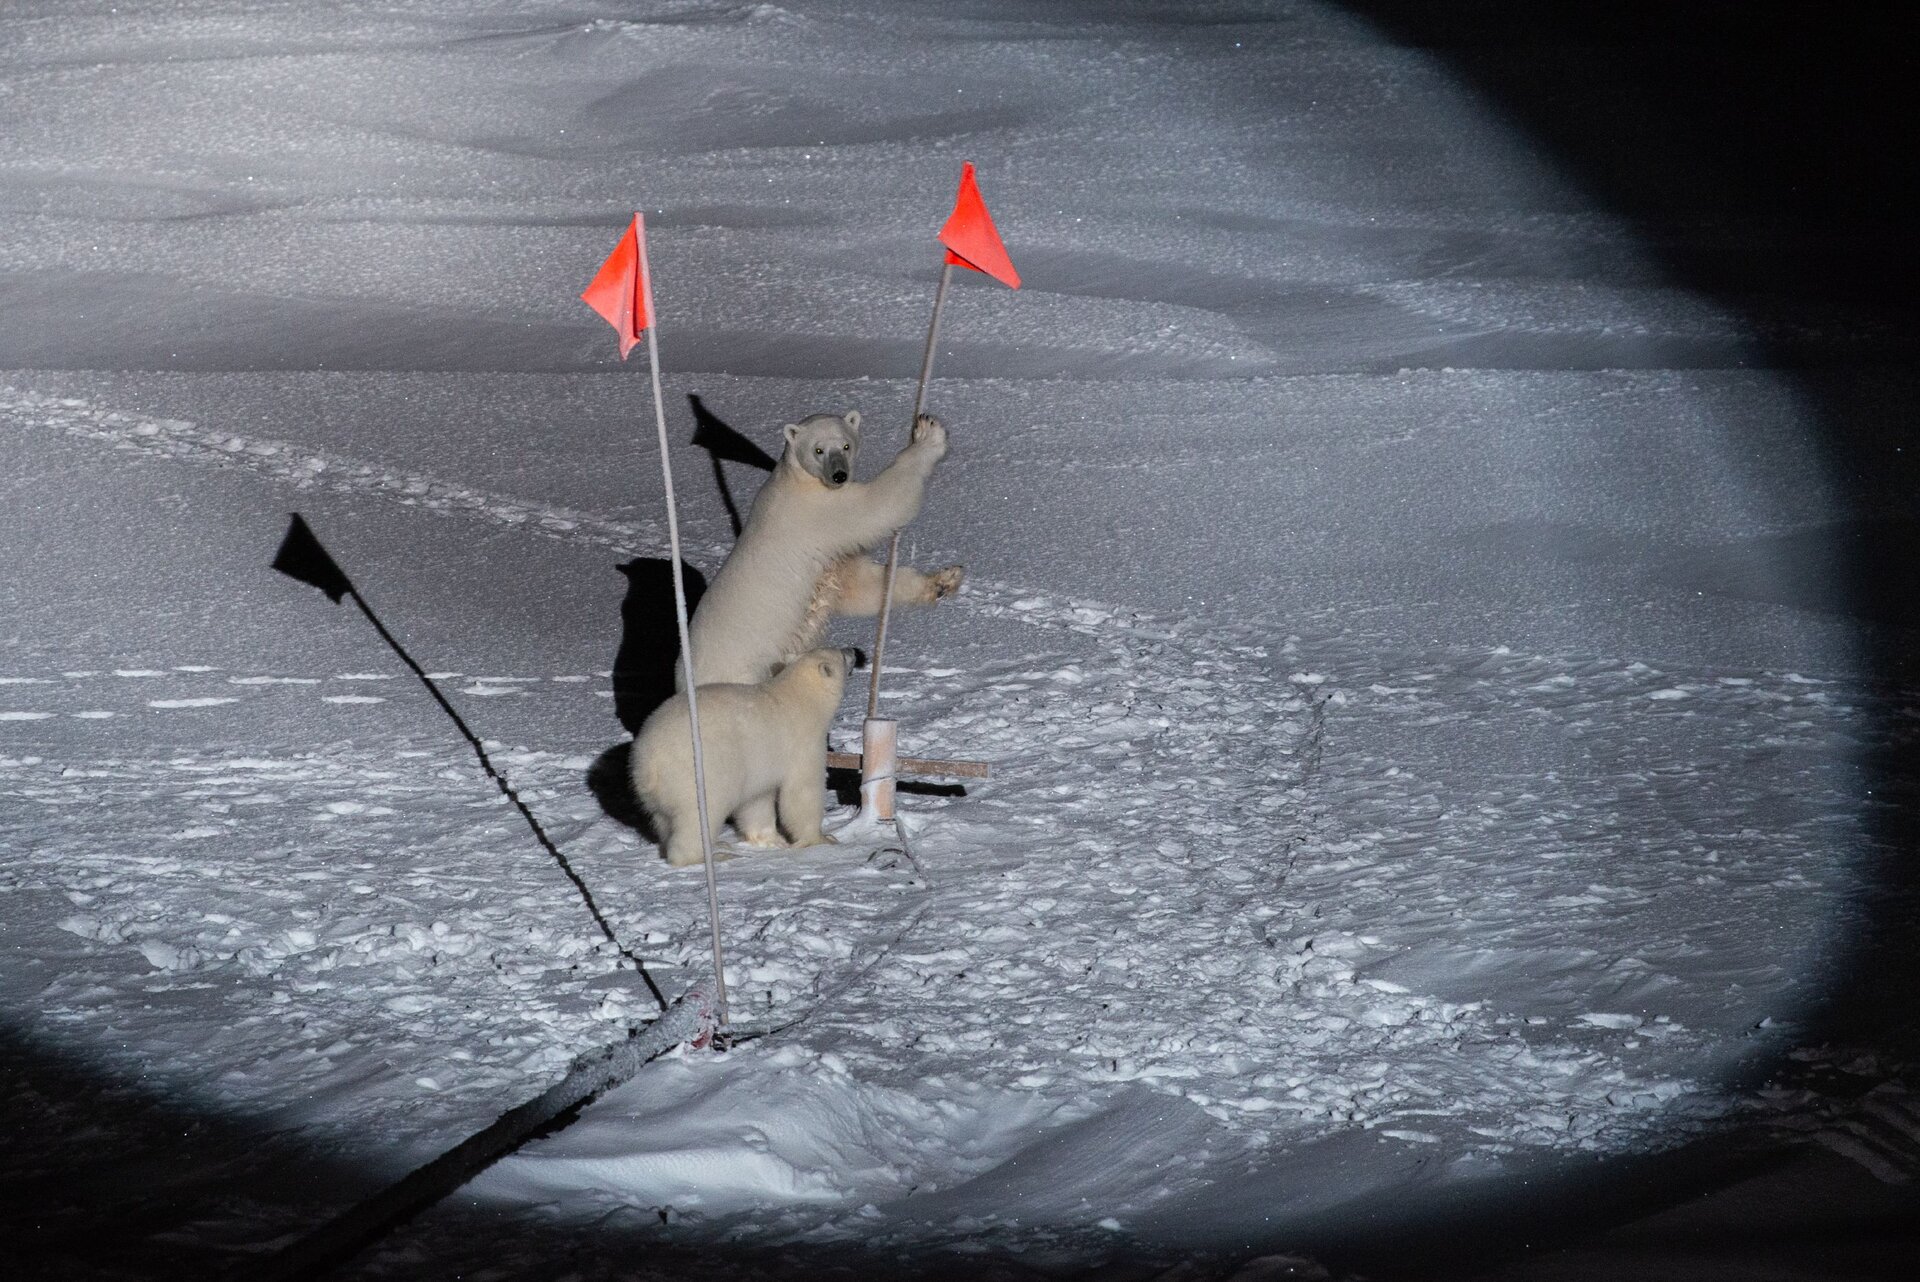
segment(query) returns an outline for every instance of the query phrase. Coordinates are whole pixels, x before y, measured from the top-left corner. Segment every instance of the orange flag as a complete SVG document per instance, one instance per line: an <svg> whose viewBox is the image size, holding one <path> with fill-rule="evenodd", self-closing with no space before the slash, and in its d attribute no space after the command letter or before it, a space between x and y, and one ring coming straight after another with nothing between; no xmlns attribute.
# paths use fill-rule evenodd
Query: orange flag
<svg viewBox="0 0 1920 1282"><path fill-rule="evenodd" d="M969 162L964 164L955 206L952 213L938 235L938 240L947 250L946 261L988 275L1017 290L1021 283L994 225L990 214L976 184L974 166Z"/></svg>
<svg viewBox="0 0 1920 1282"><path fill-rule="evenodd" d="M639 341L639 335L652 324L652 299L643 218L636 212L630 225L580 298L615 328L619 338L621 356L623 361Z"/></svg>

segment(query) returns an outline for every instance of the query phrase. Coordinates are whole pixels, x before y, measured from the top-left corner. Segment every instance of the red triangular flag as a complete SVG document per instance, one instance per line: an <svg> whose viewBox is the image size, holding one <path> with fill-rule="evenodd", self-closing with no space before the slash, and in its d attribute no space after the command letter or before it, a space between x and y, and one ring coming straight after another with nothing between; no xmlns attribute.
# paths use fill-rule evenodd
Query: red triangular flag
<svg viewBox="0 0 1920 1282"><path fill-rule="evenodd" d="M615 328L619 338L621 356L624 361L640 336L652 323L652 300L642 215L636 212L630 225L581 297L583 301Z"/></svg>
<svg viewBox="0 0 1920 1282"><path fill-rule="evenodd" d="M976 183L974 166L969 162L964 164L954 210L938 235L938 240L947 250L946 261L988 275L1017 290L1021 282L1001 241Z"/></svg>

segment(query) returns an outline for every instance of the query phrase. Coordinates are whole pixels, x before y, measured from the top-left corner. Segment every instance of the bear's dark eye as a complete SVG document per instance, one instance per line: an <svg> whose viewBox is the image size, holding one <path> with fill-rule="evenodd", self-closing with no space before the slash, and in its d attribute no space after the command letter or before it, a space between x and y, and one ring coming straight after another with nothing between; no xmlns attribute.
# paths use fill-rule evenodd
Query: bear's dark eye
<svg viewBox="0 0 1920 1282"><path fill-rule="evenodd" d="M816 455L823 455L824 451L823 447L816 446L814 451Z"/></svg>

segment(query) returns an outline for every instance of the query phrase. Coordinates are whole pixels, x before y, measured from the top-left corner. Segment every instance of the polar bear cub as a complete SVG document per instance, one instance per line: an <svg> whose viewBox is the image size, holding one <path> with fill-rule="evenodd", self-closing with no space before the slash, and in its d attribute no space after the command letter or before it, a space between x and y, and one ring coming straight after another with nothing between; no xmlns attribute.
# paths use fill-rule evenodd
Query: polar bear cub
<svg viewBox="0 0 1920 1282"><path fill-rule="evenodd" d="M859 444L860 414L851 410L842 415L815 414L786 427L783 457L759 493L734 549L708 589L691 621L690 641L699 683L763 681L777 663L818 646L833 615L876 615L883 596L884 567L866 554L919 514L930 473L947 452L947 430L934 416L920 415L912 430L910 444L870 483L849 479ZM965 575L958 564L930 574L898 566L893 590L895 605L931 604L956 592ZM685 658L676 672L677 688L685 689Z"/></svg>
<svg viewBox="0 0 1920 1282"><path fill-rule="evenodd" d="M729 817L749 847L814 846L834 841L822 833L826 737L856 651L823 648L804 653L762 684L721 683L700 685L698 694L709 818L715 830ZM652 821L669 865L679 867L702 862L687 698L684 692L669 699L646 720L633 742L630 773L635 793Z"/></svg>

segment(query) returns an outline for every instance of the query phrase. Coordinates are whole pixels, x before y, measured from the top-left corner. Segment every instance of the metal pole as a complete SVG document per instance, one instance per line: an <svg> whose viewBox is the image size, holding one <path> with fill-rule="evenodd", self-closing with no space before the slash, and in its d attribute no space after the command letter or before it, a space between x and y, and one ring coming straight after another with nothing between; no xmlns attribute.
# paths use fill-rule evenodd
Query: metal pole
<svg viewBox="0 0 1920 1282"><path fill-rule="evenodd" d="M899 549L900 531L896 529L891 536L884 578L883 595L877 626L866 715L869 720L878 716L878 698ZM944 303L952 277L954 264L950 259L945 261L937 289L910 424L910 433L923 411L932 369Z"/></svg>
<svg viewBox="0 0 1920 1282"><path fill-rule="evenodd" d="M686 689L691 729L697 811L707 887L715 980L715 1018L722 1033L727 1029L727 1002L717 893L697 699L694 658L691 648L674 485L665 418L655 326L651 322L646 330L658 440L666 496L672 572L680 647L687 678ZM651 304L651 271L646 272L649 321L656 315Z"/></svg>

